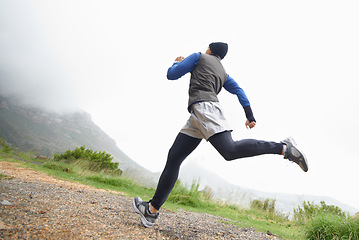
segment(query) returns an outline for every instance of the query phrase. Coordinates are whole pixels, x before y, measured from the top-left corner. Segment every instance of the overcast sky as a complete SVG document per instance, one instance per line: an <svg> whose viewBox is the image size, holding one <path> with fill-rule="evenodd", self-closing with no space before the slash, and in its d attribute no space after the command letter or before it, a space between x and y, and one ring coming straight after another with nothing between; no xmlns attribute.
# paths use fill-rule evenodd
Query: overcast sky
<svg viewBox="0 0 359 240"><path fill-rule="evenodd" d="M185 57L194 52L205 52L209 43L217 40L229 43L229 52L222 62L227 71L245 91L250 101L258 125L252 130L246 130L244 112L236 97L223 90L219 96L227 118L234 130L233 135L235 139L251 138L280 141L289 136L294 137L308 158L309 172L305 173L297 166L278 156L263 156L227 162L204 140L186 162L195 161L234 184L266 191L322 195L333 197L359 209L359 195L357 191L359 162L357 142L359 131L359 98L357 92L359 76L359 2L354 0L240 1L117 1L81 1L77 0L45 1L0 0L0 93L22 95L27 103L36 104L57 112L71 111L80 108L90 113L94 121L113 138L124 152L141 165L154 172L161 171L165 164L167 153L177 134L188 118L187 105L189 74L176 81L167 81L166 73L176 57L181 55Z"/></svg>

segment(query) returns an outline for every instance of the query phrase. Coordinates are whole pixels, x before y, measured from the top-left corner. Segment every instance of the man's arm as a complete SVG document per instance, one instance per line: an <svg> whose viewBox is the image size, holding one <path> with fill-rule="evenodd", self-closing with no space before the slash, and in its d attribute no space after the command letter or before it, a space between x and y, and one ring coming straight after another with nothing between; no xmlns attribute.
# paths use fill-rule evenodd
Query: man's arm
<svg viewBox="0 0 359 240"><path fill-rule="evenodd" d="M193 71L193 70L197 64L201 53L194 53L192 54L186 58L181 57L177 57L175 63L168 69L167 74L167 79L170 80L176 80L178 79L187 73Z"/></svg>
<svg viewBox="0 0 359 240"><path fill-rule="evenodd" d="M238 84L235 80L228 75L227 78L227 79L223 86L227 91L233 94L237 95L239 101L242 106L243 107L247 118L246 127L250 127L251 128L255 126L255 123L256 121L253 115L253 113L250 106L250 103L244 91Z"/></svg>

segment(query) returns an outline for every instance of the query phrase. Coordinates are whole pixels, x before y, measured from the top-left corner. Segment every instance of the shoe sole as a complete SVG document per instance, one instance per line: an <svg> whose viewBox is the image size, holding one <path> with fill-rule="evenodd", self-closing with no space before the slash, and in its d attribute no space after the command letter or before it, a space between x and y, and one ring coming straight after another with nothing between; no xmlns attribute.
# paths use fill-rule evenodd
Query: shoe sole
<svg viewBox="0 0 359 240"><path fill-rule="evenodd" d="M299 163L296 162L303 171L306 172L308 171L308 165L306 157L297 147L297 144L295 140L291 137L287 138L289 143L291 143L303 157L303 161L302 159Z"/></svg>
<svg viewBox="0 0 359 240"><path fill-rule="evenodd" d="M305 173L306 172L308 171L308 165L306 157L303 153L301 153L303 157L303 159L300 163L299 165Z"/></svg>
<svg viewBox="0 0 359 240"><path fill-rule="evenodd" d="M298 163L297 163L304 172L307 172L308 170L308 165L306 157L297 147L297 143L295 142L293 138L291 138L292 143L293 145L302 156L304 158Z"/></svg>
<svg viewBox="0 0 359 240"><path fill-rule="evenodd" d="M134 211L141 216L141 222L143 225L144 226L147 228L151 228L155 223L148 222L143 214L137 207L135 202L135 198L132 203Z"/></svg>

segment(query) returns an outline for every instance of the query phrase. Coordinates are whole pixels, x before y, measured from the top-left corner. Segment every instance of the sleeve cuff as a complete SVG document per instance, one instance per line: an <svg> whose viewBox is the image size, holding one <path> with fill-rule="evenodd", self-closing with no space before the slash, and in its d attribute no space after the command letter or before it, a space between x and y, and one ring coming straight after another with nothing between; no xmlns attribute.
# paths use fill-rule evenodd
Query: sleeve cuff
<svg viewBox="0 0 359 240"><path fill-rule="evenodd" d="M249 121L250 122L254 122L252 121L256 122L255 118L254 118L252 110L250 106L250 105L246 106L245 105L244 109L246 117Z"/></svg>

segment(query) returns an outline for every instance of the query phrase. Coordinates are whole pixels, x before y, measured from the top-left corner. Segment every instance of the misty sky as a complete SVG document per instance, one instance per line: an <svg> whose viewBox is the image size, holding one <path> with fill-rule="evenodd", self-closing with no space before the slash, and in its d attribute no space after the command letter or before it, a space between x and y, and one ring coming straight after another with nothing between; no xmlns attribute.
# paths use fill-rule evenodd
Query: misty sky
<svg viewBox="0 0 359 240"><path fill-rule="evenodd" d="M244 112L236 97L223 90L219 96L227 118L234 130L234 139L251 138L280 141L289 136L294 137L309 160L309 173L303 173L299 167L277 156L263 156L226 162L205 140L186 161L195 161L234 184L266 191L324 195L336 198L359 209L359 195L356 190L358 169L357 142L359 131L359 99L356 86L359 79L359 2L354 0L252 1L143 1L82 1L78 0L58 1L39 1L0 0L0 94L21 96L26 103L37 105L56 112L72 111L79 108L90 113L94 121L114 139L119 147L134 160L151 171L161 171L165 164L167 153L175 137L189 116L186 109L189 74L176 81L167 81L166 73L176 57L181 55L185 57L194 52L205 52L209 43L217 40L229 43L229 52L222 62L227 71L245 91L250 101L257 123L256 129L248 130L244 127L245 119Z"/></svg>

